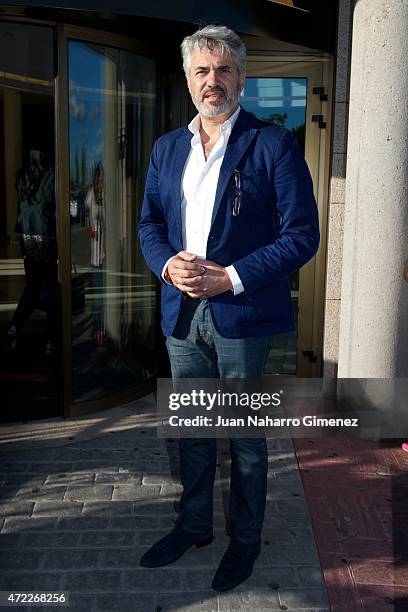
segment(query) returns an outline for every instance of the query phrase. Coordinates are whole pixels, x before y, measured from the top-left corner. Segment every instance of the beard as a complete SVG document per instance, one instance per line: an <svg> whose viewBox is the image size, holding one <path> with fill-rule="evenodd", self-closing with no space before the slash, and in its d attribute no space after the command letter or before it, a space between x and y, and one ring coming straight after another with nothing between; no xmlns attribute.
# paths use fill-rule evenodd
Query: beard
<svg viewBox="0 0 408 612"><path fill-rule="evenodd" d="M239 98L241 93L241 89L239 85L234 93L233 91L229 96L222 88L219 87L205 91L204 96L211 91L215 92L219 91L223 93L225 97L225 101L221 103L210 103L210 105L206 104L204 100L201 96L195 96L190 92L193 103L200 114L206 117L215 117L229 113L237 107Z"/></svg>

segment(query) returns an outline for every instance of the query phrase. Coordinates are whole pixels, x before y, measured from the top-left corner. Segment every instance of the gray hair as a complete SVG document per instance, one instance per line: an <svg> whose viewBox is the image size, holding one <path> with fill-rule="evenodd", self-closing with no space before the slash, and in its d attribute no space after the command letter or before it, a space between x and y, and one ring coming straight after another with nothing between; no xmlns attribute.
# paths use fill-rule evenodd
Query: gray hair
<svg viewBox="0 0 408 612"><path fill-rule="evenodd" d="M232 56L236 63L239 73L245 72L246 54L246 49L245 45L237 34L233 31L225 26L208 25L189 36L185 37L181 45L181 51L182 55L184 72L188 75L191 65L191 54L197 48L201 49L207 47L210 51L215 48L220 49L222 54L226 54Z"/></svg>

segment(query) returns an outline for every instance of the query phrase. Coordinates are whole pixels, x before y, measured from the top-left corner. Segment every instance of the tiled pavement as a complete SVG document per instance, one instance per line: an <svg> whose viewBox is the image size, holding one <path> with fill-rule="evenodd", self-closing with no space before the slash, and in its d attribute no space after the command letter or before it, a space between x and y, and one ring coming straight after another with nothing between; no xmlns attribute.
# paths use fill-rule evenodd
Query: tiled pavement
<svg viewBox="0 0 408 612"><path fill-rule="evenodd" d="M308 502L313 521L313 526L330 601L332 612L408 612L408 456L400 447L400 440L385 440L380 443L368 440L336 439L296 440L295 445Z"/></svg>
<svg viewBox="0 0 408 612"><path fill-rule="evenodd" d="M270 457L269 487L263 551L250 580L231 593L219 596L208 588L227 541L224 531L224 509L228 469L226 448L220 449L215 508L216 539L213 545L201 550L192 550L171 567L150 571L139 567L139 559L144 550L173 524L179 488L177 484L177 442L156 439L152 416L152 401L144 400L131 407L106 412L93 418L42 422L0 428L0 548L1 589L70 590L72 610L155 610L329 610L327 598L312 534L309 507L332 612L403 612L408 610L408 458L395 441L379 443L349 439L295 440L300 473L290 441L269 441Z"/></svg>
<svg viewBox="0 0 408 612"><path fill-rule="evenodd" d="M0 433L11 439L10 430L14 432L14 443L9 449L0 444L0 567L1 575L0 590L25 590L70 591L70 610L101 611L121 610L151 612L170 610L195 611L250 611L275 610L328 612L329 606L301 479L291 441L269 440L269 483L263 547L252 577L234 591L220 595L210 589L212 578L228 542L225 532L224 510L227 506L228 448L220 443L215 494L215 542L204 549L191 549L182 559L168 567L152 570L139 567L139 558L155 540L170 529L176 517L176 505L179 494L177 441L158 439L151 419L152 403L145 399L128 408L126 420L121 413L121 426L115 426L114 412L110 411L109 427L102 427L104 416L94 418L90 428L85 420L69 419L71 442L65 435L58 443L58 421L45 423L30 436L29 426L4 426ZM80 423L75 435L75 423Z"/></svg>

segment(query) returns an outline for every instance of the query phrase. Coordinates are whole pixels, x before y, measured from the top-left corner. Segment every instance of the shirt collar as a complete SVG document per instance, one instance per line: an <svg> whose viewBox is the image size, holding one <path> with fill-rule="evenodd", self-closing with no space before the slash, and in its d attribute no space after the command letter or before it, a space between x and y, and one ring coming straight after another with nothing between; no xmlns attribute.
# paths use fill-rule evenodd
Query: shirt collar
<svg viewBox="0 0 408 612"><path fill-rule="evenodd" d="M220 133L223 134L228 130L232 130L241 109L239 104L237 109L224 123L220 125ZM201 124L200 116L198 113L188 125L188 129L195 135L199 133L200 128Z"/></svg>

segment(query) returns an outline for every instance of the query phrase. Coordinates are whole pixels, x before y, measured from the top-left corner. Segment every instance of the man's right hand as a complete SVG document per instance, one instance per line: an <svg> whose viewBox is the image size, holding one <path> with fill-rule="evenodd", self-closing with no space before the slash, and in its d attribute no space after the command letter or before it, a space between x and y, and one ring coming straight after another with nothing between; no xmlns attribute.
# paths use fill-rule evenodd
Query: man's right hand
<svg viewBox="0 0 408 612"><path fill-rule="evenodd" d="M170 282L182 292L192 292L200 283L202 276L205 272L205 267L200 264L200 260L198 256L184 251L181 251L175 256L170 261L165 272L165 276L169 275Z"/></svg>

